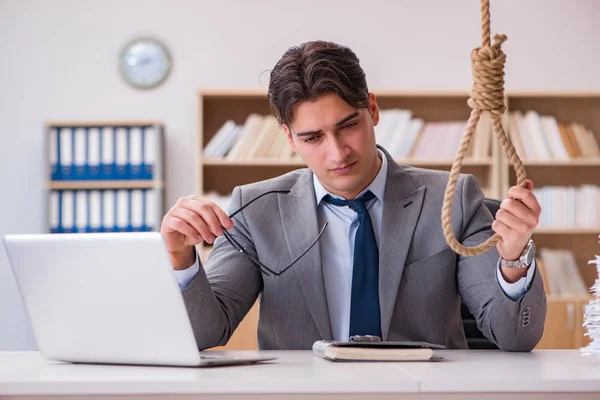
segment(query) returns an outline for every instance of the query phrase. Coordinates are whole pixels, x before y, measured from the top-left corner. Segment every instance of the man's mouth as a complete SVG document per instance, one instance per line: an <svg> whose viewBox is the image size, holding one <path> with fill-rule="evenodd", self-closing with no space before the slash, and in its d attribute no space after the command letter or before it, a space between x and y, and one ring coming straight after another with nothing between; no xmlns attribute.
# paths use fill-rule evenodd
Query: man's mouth
<svg viewBox="0 0 600 400"><path fill-rule="evenodd" d="M344 165L340 167L331 169L332 172L336 174L345 174L349 172L351 172L350 171L356 163L356 160L355 162L349 163Z"/></svg>

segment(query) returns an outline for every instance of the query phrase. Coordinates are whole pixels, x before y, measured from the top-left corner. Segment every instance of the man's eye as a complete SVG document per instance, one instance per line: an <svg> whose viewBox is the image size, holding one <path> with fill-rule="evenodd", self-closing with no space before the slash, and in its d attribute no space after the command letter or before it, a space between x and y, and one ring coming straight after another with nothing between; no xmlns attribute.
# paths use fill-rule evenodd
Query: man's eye
<svg viewBox="0 0 600 400"><path fill-rule="evenodd" d="M309 137L305 139L304 138L304 143L309 143L314 142L317 138L314 136L310 136L312 137Z"/></svg>
<svg viewBox="0 0 600 400"><path fill-rule="evenodd" d="M342 125L342 129L352 128L353 127L357 125L357 123L358 122L355 121L351 122L343 126Z"/></svg>

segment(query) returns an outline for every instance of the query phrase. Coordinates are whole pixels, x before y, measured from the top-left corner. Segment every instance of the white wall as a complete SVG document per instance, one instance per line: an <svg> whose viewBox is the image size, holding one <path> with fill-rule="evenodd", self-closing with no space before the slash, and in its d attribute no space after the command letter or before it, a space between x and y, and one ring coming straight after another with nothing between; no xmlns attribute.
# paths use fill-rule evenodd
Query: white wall
<svg viewBox="0 0 600 400"><path fill-rule="evenodd" d="M217 0L129 0L60 0L46 1L0 0L0 183L0 236L8 233L41 232L44 226L43 123L48 120L157 119L165 122L167 129L167 201L170 206L179 196L190 194L195 190L194 153L197 128L196 94L199 89L210 87L259 87L259 73L272 67L287 47L310 39L328 39L350 45L362 60L371 88L415 89L469 89L471 84L470 51L480 44L480 13L478 0L368 0L277 1ZM507 55L506 90L600 90L598 67L600 63L600 0L494 0L492 4L492 32L507 33L509 39L503 47ZM121 46L130 39L139 34L151 34L161 38L171 49L175 63L173 74L163 87L151 92L136 91L122 83L116 68L116 58ZM33 337L3 249L0 253L0 350L35 348Z"/></svg>

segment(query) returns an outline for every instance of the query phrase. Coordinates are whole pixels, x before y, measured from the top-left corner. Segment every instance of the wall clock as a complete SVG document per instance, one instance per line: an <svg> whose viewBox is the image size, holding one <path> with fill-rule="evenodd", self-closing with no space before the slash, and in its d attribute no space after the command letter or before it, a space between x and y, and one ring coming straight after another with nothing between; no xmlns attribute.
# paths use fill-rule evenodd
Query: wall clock
<svg viewBox="0 0 600 400"><path fill-rule="evenodd" d="M119 71L124 80L132 86L141 89L149 89L157 87L166 80L170 73L172 65L171 56L166 46L156 39L147 37L143 37L132 40L124 46L119 56Z"/></svg>

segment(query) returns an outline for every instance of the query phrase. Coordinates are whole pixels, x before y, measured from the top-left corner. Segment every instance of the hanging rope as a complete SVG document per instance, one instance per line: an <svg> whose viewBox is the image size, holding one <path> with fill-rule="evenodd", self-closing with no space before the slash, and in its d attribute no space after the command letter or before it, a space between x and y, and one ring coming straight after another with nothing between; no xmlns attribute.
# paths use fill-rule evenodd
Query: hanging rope
<svg viewBox="0 0 600 400"><path fill-rule="evenodd" d="M501 119L506 109L504 102L504 66L506 58L500 47L507 38L505 34L495 34L494 39L494 44L490 46L490 11L489 0L481 0L482 24L482 46L473 50L471 54L471 61L474 83L467 103L472 110L467 125L452 166L442 208L442 226L447 243L457 253L466 256L473 256L484 253L493 247L501 240L500 236L496 233L485 242L474 247L465 247L457 241L452 228L451 219L452 204L456 185L460 172L461 166L477 124L483 112L490 112L493 131L501 144L516 172L518 186L525 187L526 175L524 167L512 144L505 134Z"/></svg>

